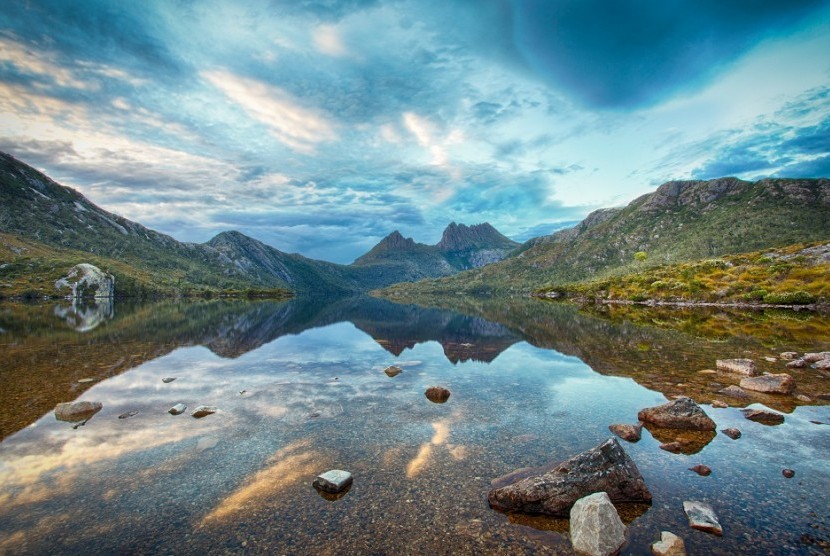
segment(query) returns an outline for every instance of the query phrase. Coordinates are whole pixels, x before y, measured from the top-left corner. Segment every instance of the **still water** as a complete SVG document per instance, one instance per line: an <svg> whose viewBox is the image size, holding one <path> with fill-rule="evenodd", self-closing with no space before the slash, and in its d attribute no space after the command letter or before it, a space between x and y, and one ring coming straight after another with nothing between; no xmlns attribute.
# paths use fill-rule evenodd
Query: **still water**
<svg viewBox="0 0 830 556"><path fill-rule="evenodd" d="M516 469L563 460L607 440L610 423L635 423L637 411L683 393L703 404L722 398L734 407L705 409L721 428L738 427L744 434L737 442L719 433L687 454L666 453L646 429L640 443L621 442L642 473L654 497L653 505L630 516L628 554L644 554L664 529L684 537L689 554L821 554L830 550L830 425L830 406L830 377L811 368L791 371L808 403L788 397L758 395L748 400L725 399L717 394L731 379L698 371L713 367L716 358L752 357L763 370L783 372L783 361L764 361L782 351L828 350L827 316L625 312L581 313L574 307L527 300L426 309L368 298L243 302L212 301L83 307L0 304L0 554L159 553L389 554L571 553L566 521L503 515L490 509L485 498L492 479ZM705 500L713 506L725 530L722 538L690 529L682 507L683 500ZM354 475L353 487L337 501L323 498L310 486L316 475L329 469L346 469ZM104 408L81 427L55 419L54 405L75 400L102 402ZM785 424L772 427L745 420L737 408L762 404L786 413ZM432 404L423 394L433 384L453 392L445 404ZM218 412L198 420L189 414L198 405L216 405ZM713 469L704 478L686 469L701 462ZM179 402L189 411L175 417L166 411ZM391 378L382 371L391 364L404 370ZM783 467L797 471L793 480L782 477Z"/></svg>

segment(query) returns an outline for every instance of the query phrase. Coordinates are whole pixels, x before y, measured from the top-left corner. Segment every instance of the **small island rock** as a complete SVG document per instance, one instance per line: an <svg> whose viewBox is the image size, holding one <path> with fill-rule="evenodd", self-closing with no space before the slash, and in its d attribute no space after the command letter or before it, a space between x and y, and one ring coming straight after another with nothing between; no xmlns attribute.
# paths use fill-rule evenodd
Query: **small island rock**
<svg viewBox="0 0 830 556"><path fill-rule="evenodd" d="M573 548L577 553L593 556L607 556L616 554L625 543L626 528L619 516L607 493L603 492L597 492L576 501L570 512L570 535Z"/></svg>
<svg viewBox="0 0 830 556"><path fill-rule="evenodd" d="M753 360L747 359L725 359L723 360L716 360L716 370L748 376L758 376L758 371Z"/></svg>
<svg viewBox="0 0 830 556"><path fill-rule="evenodd" d="M387 376L391 378L396 376L402 372L402 369L398 367L393 365L386 368L384 371Z"/></svg>
<svg viewBox="0 0 830 556"><path fill-rule="evenodd" d="M54 410L54 414L57 420L68 422L79 422L88 420L103 408L103 404L99 402L80 401L57 404Z"/></svg>
<svg viewBox="0 0 830 556"><path fill-rule="evenodd" d="M162 378L162 382L165 383L170 383L176 380L176 377L164 377L166 378Z"/></svg>
<svg viewBox="0 0 830 556"><path fill-rule="evenodd" d="M442 387L432 386L425 391L425 395L431 402L436 403L445 403L449 398L451 394L449 390Z"/></svg>
<svg viewBox="0 0 830 556"><path fill-rule="evenodd" d="M613 424L609 426L609 430L618 437L630 442L638 442L641 438L641 433L643 426L642 424L633 425L629 424Z"/></svg>
<svg viewBox="0 0 830 556"><path fill-rule="evenodd" d="M330 470L316 477L313 483L314 487L329 493L339 493L351 485L353 481L353 477L350 472L342 470Z"/></svg>
<svg viewBox="0 0 830 556"><path fill-rule="evenodd" d="M168 412L173 415L178 415L182 413L187 409L186 405L182 403L178 403L169 409Z"/></svg>
<svg viewBox="0 0 830 556"><path fill-rule="evenodd" d="M711 470L707 465L699 464L689 468L688 469L695 472L699 475L703 476L707 476L711 474Z"/></svg>
<svg viewBox="0 0 830 556"><path fill-rule="evenodd" d="M605 491L614 502L651 502L652 497L635 463L630 458L613 436L600 445L560 463L550 466L536 475L511 474L505 477L511 483L492 489L488 494L488 500L491 507L498 510L567 517L572 506L578 499L595 492ZM502 480L498 479L493 482L497 484Z"/></svg>
<svg viewBox="0 0 830 556"><path fill-rule="evenodd" d="M683 501L683 507L689 521L689 525L693 528L720 536L723 534L722 528L712 507L705 503L697 501Z"/></svg>
<svg viewBox="0 0 830 556"><path fill-rule="evenodd" d="M212 414L219 410L214 406L207 406L203 405L199 406L193 411L192 416L196 418L201 418Z"/></svg>
<svg viewBox="0 0 830 556"><path fill-rule="evenodd" d="M695 430L716 430L715 422L689 397L681 397L677 399L662 405L643 409L638 414L638 419L643 422L650 423L663 428Z"/></svg>
<svg viewBox="0 0 830 556"><path fill-rule="evenodd" d="M749 390L766 393L783 394L791 394L795 388L795 381L791 375L784 373L780 374L770 374L754 377L749 377L745 378L740 381L740 387L744 389Z"/></svg>
<svg viewBox="0 0 830 556"><path fill-rule="evenodd" d="M727 428L720 431L731 439L735 440L739 439L742 435L741 431L736 428Z"/></svg>
<svg viewBox="0 0 830 556"><path fill-rule="evenodd" d="M741 410L746 419L763 424L770 425L777 425L782 424L785 420L784 416L778 413L766 410L754 409L747 408Z"/></svg>
<svg viewBox="0 0 830 556"><path fill-rule="evenodd" d="M652 543L650 547L652 555L657 556L686 556L685 545L683 539L672 533L667 531L661 531L661 540L656 542Z"/></svg>

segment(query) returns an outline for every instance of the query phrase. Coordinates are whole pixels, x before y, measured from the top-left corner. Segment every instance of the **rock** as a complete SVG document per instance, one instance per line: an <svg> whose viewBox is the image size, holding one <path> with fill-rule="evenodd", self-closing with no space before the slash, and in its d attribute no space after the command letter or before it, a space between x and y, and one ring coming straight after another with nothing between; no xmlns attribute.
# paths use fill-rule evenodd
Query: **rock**
<svg viewBox="0 0 830 556"><path fill-rule="evenodd" d="M830 370L830 359L823 359L823 360L816 362L813 366L813 368L821 370Z"/></svg>
<svg viewBox="0 0 830 556"><path fill-rule="evenodd" d="M630 442L638 442L641 438L641 432L643 425L641 424L634 425L628 424L613 424L609 426L609 430L618 437Z"/></svg>
<svg viewBox="0 0 830 556"><path fill-rule="evenodd" d="M389 366L384 370L385 374L391 378L396 376L402 372L402 369L396 366Z"/></svg>
<svg viewBox="0 0 830 556"><path fill-rule="evenodd" d="M673 453L681 453L684 447L682 442L677 441L665 443L659 446L660 449Z"/></svg>
<svg viewBox="0 0 830 556"><path fill-rule="evenodd" d="M702 476L707 476L711 474L711 470L707 465L699 464L689 468L688 469L693 471Z"/></svg>
<svg viewBox="0 0 830 556"><path fill-rule="evenodd" d="M425 391L425 395L431 402L436 403L445 403L449 398L451 394L450 391L445 388L441 387L432 386Z"/></svg>
<svg viewBox="0 0 830 556"><path fill-rule="evenodd" d="M164 383L170 383L176 380L176 377L166 377L162 379L163 384Z"/></svg>
<svg viewBox="0 0 830 556"><path fill-rule="evenodd" d="M787 369L788 368L806 368L808 365L807 361L803 359L796 359L786 364Z"/></svg>
<svg viewBox="0 0 830 556"><path fill-rule="evenodd" d="M718 391L718 393L728 396L738 398L749 398L750 396L747 392L738 386L732 385Z"/></svg>
<svg viewBox="0 0 830 556"><path fill-rule="evenodd" d="M725 408L730 407L726 403L719 400L712 400L711 404L713 408Z"/></svg>
<svg viewBox="0 0 830 556"><path fill-rule="evenodd" d="M695 501L683 501L683 507L689 521L689 525L693 528L720 536L723 534L722 528L712 507L706 503Z"/></svg>
<svg viewBox="0 0 830 556"><path fill-rule="evenodd" d="M681 397L675 400L659 406L644 409L638 412L638 419L643 422L650 423L662 428L698 430L715 430L715 423L691 398Z"/></svg>
<svg viewBox="0 0 830 556"><path fill-rule="evenodd" d="M101 402L77 401L57 404L54 410L54 413L57 420L72 423L86 421L93 417L95 414L101 410L103 406Z"/></svg>
<svg viewBox="0 0 830 556"><path fill-rule="evenodd" d="M219 410L214 406L207 406L203 405L199 406L193 411L192 416L196 418L201 418L212 414Z"/></svg>
<svg viewBox="0 0 830 556"><path fill-rule="evenodd" d="M705 374L710 375L717 374L717 371L710 369L706 369L698 371L699 374Z"/></svg>
<svg viewBox="0 0 830 556"><path fill-rule="evenodd" d="M685 545L683 539L667 531L661 531L661 540L651 544L650 548L653 555L658 556L686 556Z"/></svg>
<svg viewBox="0 0 830 556"><path fill-rule="evenodd" d="M313 482L313 486L318 489L330 493L339 493L351 485L353 481L353 477L350 472L341 470L330 470L317 476Z"/></svg>
<svg viewBox="0 0 830 556"><path fill-rule="evenodd" d="M830 352L820 352L816 353L805 353L802 359L808 363L815 363L824 359L830 359Z"/></svg>
<svg viewBox="0 0 830 556"><path fill-rule="evenodd" d="M139 414L139 411L131 411L123 413L118 416L119 419L127 419Z"/></svg>
<svg viewBox="0 0 830 556"><path fill-rule="evenodd" d="M570 532L571 542L575 551L579 554L584 554L594 556L606 556L617 554L625 542L626 528L619 516L607 493L603 492L597 492L576 501L570 512Z"/></svg>
<svg viewBox="0 0 830 556"><path fill-rule="evenodd" d="M767 425L778 425L783 423L785 419L783 415L775 412L765 410L745 408L741 410L745 417L747 419Z"/></svg>
<svg viewBox="0 0 830 556"><path fill-rule="evenodd" d="M187 409L186 405L182 403L178 403L169 409L168 412L169 413L173 415L178 415L182 413Z"/></svg>
<svg viewBox="0 0 830 556"><path fill-rule="evenodd" d="M763 358L765 359L764 360L768 362L776 362L778 358L767 356Z"/></svg>
<svg viewBox="0 0 830 556"><path fill-rule="evenodd" d="M795 381L791 375L784 373L780 374L770 374L754 377L749 377L745 378L740 381L740 387L744 389L749 390L767 393L784 394L791 394L795 388Z"/></svg>
<svg viewBox="0 0 830 556"><path fill-rule="evenodd" d="M800 395L796 395L796 399L802 402L807 403L811 403L812 399L809 397L803 394L798 394Z"/></svg>
<svg viewBox="0 0 830 556"><path fill-rule="evenodd" d="M567 517L572 506L578 499L592 493L605 491L613 502L651 502L652 497L636 465L628 456L616 439L612 437L600 445L560 463L541 470L536 469L523 473L513 473L492 483L497 486L488 493L488 502L496 510ZM507 486L500 486L508 481Z"/></svg>
<svg viewBox="0 0 830 556"><path fill-rule="evenodd" d="M110 298L114 297L115 289L115 279L112 275L105 273L95 266L87 263L81 263L71 268L66 276L56 281L54 285L56 289L60 290L67 287L71 289L70 297L74 299L79 299L87 297L102 298Z"/></svg>
<svg viewBox="0 0 830 556"><path fill-rule="evenodd" d="M90 383L95 381L95 379L93 378L83 378L78 380L77 381L77 382L82 384L85 383Z"/></svg>
<svg viewBox="0 0 830 556"><path fill-rule="evenodd" d="M799 356L797 352L783 352L779 354L780 359L791 360L795 359Z"/></svg>
<svg viewBox="0 0 830 556"><path fill-rule="evenodd" d="M782 473L785 478L790 478L794 477L795 473L795 471L791 469L785 468L787 469L783 469Z"/></svg>
<svg viewBox="0 0 830 556"><path fill-rule="evenodd" d="M748 376L757 376L758 372L754 361L747 359L727 359L723 360L716 360L716 370Z"/></svg>
<svg viewBox="0 0 830 556"><path fill-rule="evenodd" d="M727 428L720 431L727 436L734 440L739 439L742 435L741 431L736 428Z"/></svg>

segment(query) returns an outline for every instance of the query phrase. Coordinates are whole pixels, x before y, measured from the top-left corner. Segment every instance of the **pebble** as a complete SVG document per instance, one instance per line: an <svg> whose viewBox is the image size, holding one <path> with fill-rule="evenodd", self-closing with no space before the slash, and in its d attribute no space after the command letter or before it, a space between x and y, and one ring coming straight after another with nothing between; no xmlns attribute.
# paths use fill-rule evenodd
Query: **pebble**
<svg viewBox="0 0 830 556"><path fill-rule="evenodd" d="M739 429L735 428L729 428L721 430L722 433L734 440L735 440L739 439L742 435L741 431Z"/></svg>
<svg viewBox="0 0 830 556"><path fill-rule="evenodd" d="M169 409L168 412L173 415L178 415L182 413L187 409L186 405L182 403L178 403Z"/></svg>
<svg viewBox="0 0 830 556"><path fill-rule="evenodd" d="M202 405L204 406L199 406L193 411L192 416L196 418L201 418L212 414L219 410L214 406L208 406Z"/></svg>
<svg viewBox="0 0 830 556"><path fill-rule="evenodd" d="M337 493L342 491L351 485L353 481L353 477L351 473L347 471L334 469L336 470L330 470L317 476L313 483L314 487L330 493Z"/></svg>
<svg viewBox="0 0 830 556"><path fill-rule="evenodd" d="M164 383L170 383L176 380L176 377L166 377L162 379L163 384Z"/></svg>
<svg viewBox="0 0 830 556"><path fill-rule="evenodd" d="M702 476L707 476L711 474L711 469L705 465L699 464L689 468L688 469L693 471Z"/></svg>
<svg viewBox="0 0 830 556"><path fill-rule="evenodd" d="M782 473L785 478L790 478L794 477L795 473L795 471L791 469L787 468L783 469Z"/></svg>
<svg viewBox="0 0 830 556"><path fill-rule="evenodd" d="M93 378L83 378L76 381L79 383L87 383L94 382L95 379Z"/></svg>
<svg viewBox="0 0 830 556"><path fill-rule="evenodd" d="M120 414L118 417L120 419L127 419L132 417L138 414L140 412L138 411L131 411Z"/></svg>

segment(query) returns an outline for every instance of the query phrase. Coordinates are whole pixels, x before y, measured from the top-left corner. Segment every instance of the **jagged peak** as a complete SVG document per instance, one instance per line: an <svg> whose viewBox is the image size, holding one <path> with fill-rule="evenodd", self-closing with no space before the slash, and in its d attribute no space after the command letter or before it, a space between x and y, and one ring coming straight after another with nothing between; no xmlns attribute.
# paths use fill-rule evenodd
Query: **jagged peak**
<svg viewBox="0 0 830 556"><path fill-rule="evenodd" d="M436 247L443 251L459 251L473 248L492 247L513 247L518 245L495 229L492 225L486 222L469 226L452 222L445 229L439 242Z"/></svg>

